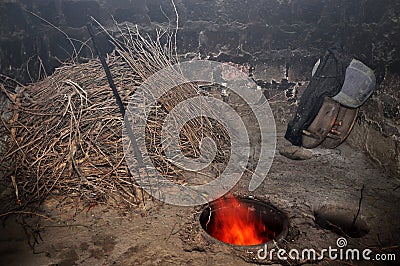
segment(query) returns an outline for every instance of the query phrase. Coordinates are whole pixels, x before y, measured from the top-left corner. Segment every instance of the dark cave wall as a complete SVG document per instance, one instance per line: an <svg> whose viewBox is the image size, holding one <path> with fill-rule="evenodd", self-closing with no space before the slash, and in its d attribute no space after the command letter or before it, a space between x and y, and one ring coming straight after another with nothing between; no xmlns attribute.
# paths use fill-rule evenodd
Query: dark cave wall
<svg viewBox="0 0 400 266"><path fill-rule="evenodd" d="M391 71L400 72L400 52L398 48L400 43L400 5L399 1L383 0L359 0L355 1L335 0L221 0L217 1L197 0L175 0L179 16L178 44L181 53L197 52L200 48L205 53L212 53L222 60L228 60L255 64L282 65L288 66L293 78L303 79L310 66L321 53L336 42L341 42L347 47L348 51L372 67L385 66ZM70 41L79 49L82 45L79 41L86 41L88 36L85 26L90 15L107 25L112 25L112 16L119 22L128 21L150 31L158 23L167 23L169 18L174 26L175 14L170 1L164 0L8 0L1 0L0 5L0 26L1 40L0 65L2 73L15 75L26 80L26 64L30 61L32 71L37 63L35 56L40 56L49 73L62 61L68 60L73 53ZM83 57L91 55L87 48L80 53ZM36 17L24 10L31 11L42 18ZM61 30L72 39L69 41Z"/></svg>
<svg viewBox="0 0 400 266"><path fill-rule="evenodd" d="M349 52L376 70L379 79L386 77L373 96L361 110L359 120L349 141L352 145L367 150L372 157L394 174L400 174L400 97L399 93L400 57L400 2L388 0L227 0L174 0L179 14L178 48L180 54L193 58L199 51L203 56L210 55L213 60L230 61L255 65L255 77L266 81L288 79L292 81L309 79L312 66L318 57L328 48L337 42L343 43ZM142 31L151 32L158 25L175 25L175 13L171 1L161 0L0 0L0 72L25 82L37 80L38 76L44 73L37 70L41 62L49 75L62 61L74 59L79 62L92 55L90 50L85 45L89 37L85 26L91 15L107 26L113 25L112 16L119 22L125 21L139 25ZM78 55L74 54L71 43L75 46ZM105 48L110 51L111 47L104 43Z"/></svg>
<svg viewBox="0 0 400 266"><path fill-rule="evenodd" d="M400 178L400 80L399 75L387 74L384 81L378 87L370 99L360 108L360 112L358 120L348 140L350 144L360 149L367 151L370 157L377 162L391 174Z"/></svg>

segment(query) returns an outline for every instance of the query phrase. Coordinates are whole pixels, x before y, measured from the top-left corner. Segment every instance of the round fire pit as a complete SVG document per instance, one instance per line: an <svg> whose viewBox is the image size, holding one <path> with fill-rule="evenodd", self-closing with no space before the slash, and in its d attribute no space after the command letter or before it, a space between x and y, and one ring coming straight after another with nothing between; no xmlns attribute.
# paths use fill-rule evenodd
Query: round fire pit
<svg viewBox="0 0 400 266"><path fill-rule="evenodd" d="M200 216L200 222L202 227L208 235L215 239L224 243L239 246L255 246L270 242L272 240L278 241L286 236L288 231L288 218L283 212L268 204L258 200L247 198L221 198L210 203L203 211Z"/></svg>

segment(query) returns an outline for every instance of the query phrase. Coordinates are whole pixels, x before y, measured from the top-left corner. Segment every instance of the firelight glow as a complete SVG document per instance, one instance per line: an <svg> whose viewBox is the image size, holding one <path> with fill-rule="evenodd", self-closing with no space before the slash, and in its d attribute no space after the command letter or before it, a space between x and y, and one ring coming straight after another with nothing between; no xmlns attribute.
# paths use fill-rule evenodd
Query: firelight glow
<svg viewBox="0 0 400 266"><path fill-rule="evenodd" d="M227 199L219 199L216 201L215 210L212 214L213 218L212 222L208 225L207 230L208 233L215 238L226 243L238 245L256 245L268 242L270 240L269 236L273 235L274 233L266 228L265 223L256 214L254 208L234 198Z"/></svg>

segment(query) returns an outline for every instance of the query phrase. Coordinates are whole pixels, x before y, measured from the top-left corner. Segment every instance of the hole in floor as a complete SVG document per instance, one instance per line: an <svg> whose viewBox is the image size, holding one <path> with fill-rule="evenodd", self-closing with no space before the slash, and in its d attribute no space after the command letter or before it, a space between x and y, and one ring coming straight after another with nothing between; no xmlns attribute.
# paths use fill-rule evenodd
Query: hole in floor
<svg viewBox="0 0 400 266"><path fill-rule="evenodd" d="M227 244L242 246L251 246L263 244L273 240L279 240L287 236L288 228L288 218L284 213L272 206L264 202L258 200L247 198L222 198L210 203L203 211L200 216L200 222L202 227L207 233L211 237Z"/></svg>
<svg viewBox="0 0 400 266"><path fill-rule="evenodd" d="M353 211L335 206L322 206L314 212L315 222L321 227L329 230L339 235L344 236L348 236L354 238L359 238L364 236L369 233L369 228L367 224L361 216L362 215L358 215L356 221L355 218L357 211Z"/></svg>

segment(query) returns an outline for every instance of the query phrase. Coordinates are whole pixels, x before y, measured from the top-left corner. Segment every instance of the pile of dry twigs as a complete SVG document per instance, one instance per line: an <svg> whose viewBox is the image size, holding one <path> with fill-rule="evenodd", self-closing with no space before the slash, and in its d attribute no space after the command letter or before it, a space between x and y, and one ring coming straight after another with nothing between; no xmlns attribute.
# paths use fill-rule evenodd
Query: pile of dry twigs
<svg viewBox="0 0 400 266"><path fill-rule="evenodd" d="M111 199L119 200L133 206L138 204L138 188L129 171L124 157L122 135L123 118L120 113L104 72L98 59L93 59L86 63L80 64L67 64L57 69L55 73L39 82L25 86L19 86L12 91L4 84L0 85L1 90L6 94L13 104L13 112L10 119L2 121L10 138L6 153L1 159L0 165L8 165L8 174L1 182L12 182L15 190L16 203L4 206L2 211L8 211L17 208L22 208L30 203L42 201L49 194L75 196L89 203L98 202L106 202ZM108 35L116 47L115 52L106 58L121 98L125 104L144 80L159 70L176 63L177 59L174 41L174 33L157 31L155 37L141 36L137 29L126 26L118 26L118 36ZM152 116L157 118L148 123L147 137L148 150L159 171L166 176L179 179L181 172L163 157L159 135L163 120L159 120L182 100L197 94L198 87L194 84L186 84L165 96L161 101L162 108L154 108ZM218 126L203 117L199 120L194 120L182 129L181 148L194 156L198 155L198 146L203 134L224 136L225 132L221 130L213 134Z"/></svg>

